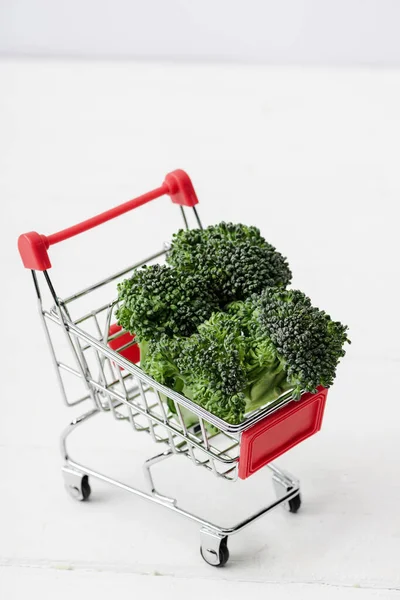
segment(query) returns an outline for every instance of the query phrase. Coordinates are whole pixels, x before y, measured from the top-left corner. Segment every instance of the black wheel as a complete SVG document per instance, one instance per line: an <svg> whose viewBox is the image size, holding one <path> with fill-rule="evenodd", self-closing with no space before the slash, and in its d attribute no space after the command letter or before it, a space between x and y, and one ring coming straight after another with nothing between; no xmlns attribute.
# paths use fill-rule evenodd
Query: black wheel
<svg viewBox="0 0 400 600"><path fill-rule="evenodd" d="M301 497L299 492L298 494L291 499L287 502L289 512L293 513L297 513L301 506Z"/></svg>
<svg viewBox="0 0 400 600"><path fill-rule="evenodd" d="M225 545L220 550L219 555L220 561L219 565L216 566L221 567L222 567L228 562L229 558L229 550L227 546Z"/></svg>
<svg viewBox="0 0 400 600"><path fill-rule="evenodd" d="M207 558L203 553L202 547L200 547L200 553L202 557L209 565L217 567L222 567L228 562L229 558L229 550L227 544L228 537L224 537L221 541L218 555L219 561L216 565L214 562L210 562Z"/></svg>
<svg viewBox="0 0 400 600"><path fill-rule="evenodd" d="M82 501L86 501L90 496L91 492L91 488L89 482L88 476L84 475L81 483Z"/></svg>

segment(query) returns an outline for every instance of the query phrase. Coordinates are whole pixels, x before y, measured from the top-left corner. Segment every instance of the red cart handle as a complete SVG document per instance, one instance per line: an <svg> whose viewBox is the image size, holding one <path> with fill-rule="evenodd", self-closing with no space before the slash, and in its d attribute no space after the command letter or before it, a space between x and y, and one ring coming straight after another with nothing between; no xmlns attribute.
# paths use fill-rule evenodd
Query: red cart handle
<svg viewBox="0 0 400 600"><path fill-rule="evenodd" d="M185 171L179 169L167 174L163 185L158 188L75 225L50 235L46 236L33 232L22 234L18 240L18 247L24 266L29 269L44 271L52 266L47 251L50 246L60 242L86 231L142 205L165 194L169 195L173 202L182 206L194 207L198 202L196 194L191 181Z"/></svg>

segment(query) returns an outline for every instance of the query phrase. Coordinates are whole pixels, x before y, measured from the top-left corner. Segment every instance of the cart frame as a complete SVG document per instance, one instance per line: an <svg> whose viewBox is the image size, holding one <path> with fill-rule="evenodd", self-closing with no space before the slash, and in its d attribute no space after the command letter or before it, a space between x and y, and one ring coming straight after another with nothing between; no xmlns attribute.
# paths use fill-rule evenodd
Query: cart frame
<svg viewBox="0 0 400 600"><path fill-rule="evenodd" d="M140 266L160 259L167 251L165 247L156 253L139 262L63 299L57 295L48 271L51 265L47 252L49 246L87 230L164 194L169 194L173 202L179 204L184 227L189 228L186 209L191 207L197 227L203 228L195 205L198 201L189 178L183 171L178 170L169 174L160 188L77 225L47 237L33 232L20 236L19 249L25 267L31 270L40 313L64 403L70 407L89 402L90 408L71 422L61 435L62 470L65 485L71 496L79 500L87 500L91 493L89 477L96 478L189 518L201 527L201 555L208 564L222 567L229 558L227 542L229 536L237 533L281 504L292 513L300 508L300 488L298 480L269 461L260 464L255 470L265 465L271 470L276 499L251 515L230 527L223 527L180 507L176 499L164 495L156 489L151 469L154 465L177 454L186 456L197 466L205 467L217 476L233 482L238 476L243 434L254 430L269 419L294 405L290 390L268 405L247 415L244 421L238 425L232 425L221 420L187 398L155 381L124 356L124 351L135 344L134 338L115 351L109 344L125 332L110 335L110 326L118 301L114 298L109 302L76 318L71 317L71 306L80 299L127 275ZM67 443L69 436L81 425L100 413L112 413L115 419L128 421L135 430L148 432L156 442L166 445L166 449L146 460L143 465L148 491L133 487L86 466L71 458ZM60 360L50 328L54 326L62 331L64 344L72 358L68 363ZM86 389L83 396L70 398L64 380L65 372L79 379ZM292 444L297 443L320 428L326 393L318 413L318 422L314 430L305 434ZM196 416L197 422L189 426L185 424L183 410L189 411ZM49 293L52 304L49 309L45 307L42 288L43 282ZM175 412L171 413L166 407L165 396L174 404ZM89 332L87 324L94 325L95 336ZM39 281L39 271L43 272L43 280Z"/></svg>

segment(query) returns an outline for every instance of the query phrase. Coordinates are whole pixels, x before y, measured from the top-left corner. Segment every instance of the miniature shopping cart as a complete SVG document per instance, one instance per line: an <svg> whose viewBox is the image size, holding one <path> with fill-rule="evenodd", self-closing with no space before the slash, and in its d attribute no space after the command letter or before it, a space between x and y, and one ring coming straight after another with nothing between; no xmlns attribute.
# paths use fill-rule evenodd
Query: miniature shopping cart
<svg viewBox="0 0 400 600"><path fill-rule="evenodd" d="M72 407L84 403L89 404L89 409L71 422L62 435L61 444L64 463L62 470L66 488L73 497L79 500L87 500L91 493L89 477L96 478L165 507L198 523L201 527L201 556L212 566L223 566L229 558L227 542L229 535L235 534L280 504L293 513L297 512L301 504L299 483L295 478L273 465L271 461L320 429L328 390L320 387L316 394L304 393L299 401L293 401L290 390L267 405L245 416L244 421L237 425L228 424L182 395L158 383L141 370L139 349L134 338L115 323L115 312L118 307L116 296L116 283L140 266L161 260L167 249L165 245L151 256L80 291L64 298L58 297L49 274L51 265L48 253L49 247L88 230L164 195L169 195L172 202L178 205L185 229L189 227L189 221L202 228L196 207L198 200L188 175L184 171L178 170L167 175L161 187L81 223L48 236L32 232L21 235L18 244L24 266L31 270L40 312L65 405ZM159 493L155 487L150 467L174 455L186 457L196 466L205 468L218 477L228 481L246 478L266 465L271 471L276 494L276 500L232 527L222 527L179 507L176 500ZM144 463L144 470L149 489L145 491L132 487L73 460L67 449L67 437L79 426L101 413L110 413L117 421L126 421L136 432L147 432L162 450ZM184 413L188 410L196 416L193 425L188 426ZM100 304L94 300L100 291L103 296ZM175 412L170 411L171 402Z"/></svg>

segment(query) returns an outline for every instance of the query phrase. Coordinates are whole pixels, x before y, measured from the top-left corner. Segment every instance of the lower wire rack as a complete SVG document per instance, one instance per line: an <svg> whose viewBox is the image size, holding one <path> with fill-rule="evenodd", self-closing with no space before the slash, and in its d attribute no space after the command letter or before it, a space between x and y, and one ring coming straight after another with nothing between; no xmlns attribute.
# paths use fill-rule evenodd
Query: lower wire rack
<svg viewBox="0 0 400 600"><path fill-rule="evenodd" d="M228 540L229 536L236 534L278 506L282 506L290 512L295 513L299 510L301 503L299 482L291 475L272 464L267 465L272 472L272 478L275 490L276 499L248 517L230 527L223 527L180 507L176 499L162 494L156 489L151 469L154 465L177 454L169 448L163 452L148 459L143 465L148 487L148 491L141 490L81 464L73 460L68 453L67 440L73 431L79 426L101 412L96 408L84 414L70 423L62 434L61 445L64 462L62 470L65 486L69 494L76 500L84 501L88 500L91 494L90 478L98 479L125 491L162 506L195 522L200 526L200 555L210 566L223 567L229 559ZM187 450L182 448L177 452L181 455L186 455Z"/></svg>

